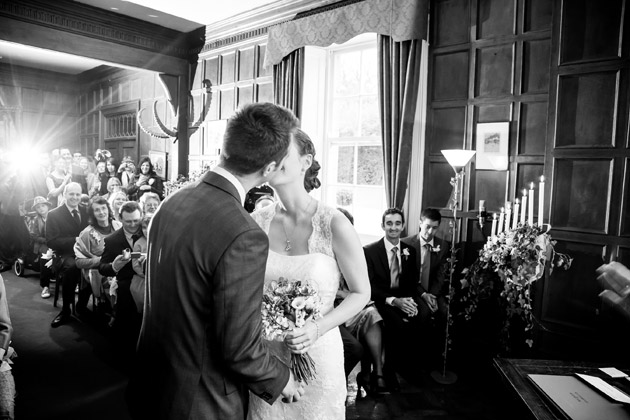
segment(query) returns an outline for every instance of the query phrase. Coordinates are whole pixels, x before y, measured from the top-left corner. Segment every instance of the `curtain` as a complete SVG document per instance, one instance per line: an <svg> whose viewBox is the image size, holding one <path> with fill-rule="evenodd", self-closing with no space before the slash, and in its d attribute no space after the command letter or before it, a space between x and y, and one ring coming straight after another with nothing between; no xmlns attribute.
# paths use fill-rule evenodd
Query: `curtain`
<svg viewBox="0 0 630 420"><path fill-rule="evenodd" d="M273 66L273 79L274 103L281 105L293 111L297 118L301 119L302 98L304 67L304 47L295 50L283 58L281 62Z"/></svg>
<svg viewBox="0 0 630 420"><path fill-rule="evenodd" d="M422 45L420 40L413 40L397 42L387 35L378 35L379 82L379 105L384 162L386 197L390 207L397 207L402 209L407 191L412 151L413 129L417 99L419 91L420 68Z"/></svg>

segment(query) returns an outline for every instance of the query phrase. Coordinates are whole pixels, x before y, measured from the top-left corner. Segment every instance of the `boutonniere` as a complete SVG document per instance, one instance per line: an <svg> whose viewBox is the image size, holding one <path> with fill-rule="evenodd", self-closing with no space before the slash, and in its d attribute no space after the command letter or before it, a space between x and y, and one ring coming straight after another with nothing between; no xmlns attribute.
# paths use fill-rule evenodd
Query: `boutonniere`
<svg viewBox="0 0 630 420"><path fill-rule="evenodd" d="M435 246L437 247L431 247L431 252L433 252L437 253L441 251L440 245Z"/></svg>
<svg viewBox="0 0 630 420"><path fill-rule="evenodd" d="M406 259L409 257L410 253L409 254L409 250L408 248L404 248L402 251L402 254L405 258Z"/></svg>

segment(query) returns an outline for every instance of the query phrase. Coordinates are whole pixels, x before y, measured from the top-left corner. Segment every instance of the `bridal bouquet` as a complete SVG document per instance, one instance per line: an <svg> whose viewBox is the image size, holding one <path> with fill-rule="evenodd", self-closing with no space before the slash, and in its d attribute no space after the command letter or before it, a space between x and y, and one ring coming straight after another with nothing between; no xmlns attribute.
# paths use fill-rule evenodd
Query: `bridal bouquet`
<svg viewBox="0 0 630 420"><path fill-rule="evenodd" d="M262 306L263 337L268 340L283 340L286 333L296 328L302 328L308 320L320 318L321 301L315 288L310 283L297 280L293 282L281 277L276 281L272 281L265 287ZM291 354L291 369L295 378L300 381L307 382L315 378L316 373L314 362L307 352L303 354Z"/></svg>

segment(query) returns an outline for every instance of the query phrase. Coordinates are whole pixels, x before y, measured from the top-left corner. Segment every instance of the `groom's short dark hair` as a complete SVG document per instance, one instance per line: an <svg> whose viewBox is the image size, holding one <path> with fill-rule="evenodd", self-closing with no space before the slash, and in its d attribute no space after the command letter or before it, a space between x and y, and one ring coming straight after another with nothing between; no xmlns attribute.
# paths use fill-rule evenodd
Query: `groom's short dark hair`
<svg viewBox="0 0 630 420"><path fill-rule="evenodd" d="M246 105L237 111L233 117L229 119L224 137L221 155L221 161L226 169L238 175L246 175L254 173L262 169L268 164L274 161L278 164L286 156L292 136L296 131L299 125L299 121L289 109L270 103L254 103Z"/></svg>

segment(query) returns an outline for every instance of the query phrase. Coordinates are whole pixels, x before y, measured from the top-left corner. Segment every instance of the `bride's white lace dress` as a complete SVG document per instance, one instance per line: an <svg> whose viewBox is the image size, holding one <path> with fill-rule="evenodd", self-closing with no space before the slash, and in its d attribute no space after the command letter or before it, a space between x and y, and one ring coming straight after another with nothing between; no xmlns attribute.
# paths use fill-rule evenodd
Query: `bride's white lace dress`
<svg viewBox="0 0 630 420"><path fill-rule="evenodd" d="M250 401L248 419L254 420L299 419L326 420L345 419L345 410L346 388L342 340L338 328L334 328L319 338L308 352L315 362L317 374L315 380L306 385L305 394L299 402L288 404L282 402L280 397L272 406L250 393ZM265 284L282 277L291 280L307 280L317 287L322 301L322 315L333 309L333 304L341 275L332 248L331 220L335 210L318 202L317 210L312 220L313 232L308 242L309 255L287 256L270 251L265 276ZM268 234L270 224L275 214L276 206L272 205L264 208L253 214L254 218L264 231Z"/></svg>

